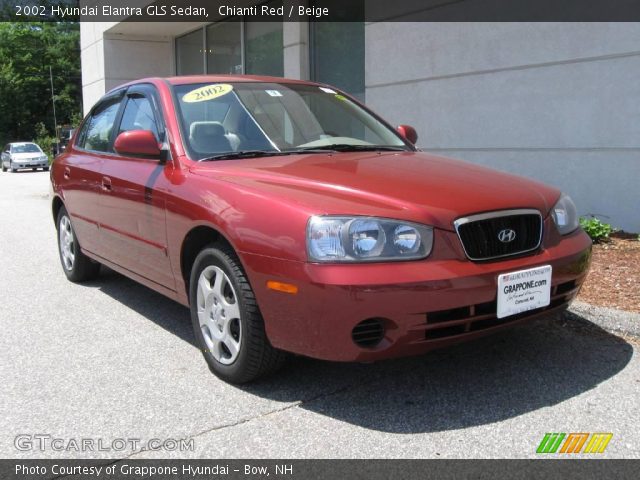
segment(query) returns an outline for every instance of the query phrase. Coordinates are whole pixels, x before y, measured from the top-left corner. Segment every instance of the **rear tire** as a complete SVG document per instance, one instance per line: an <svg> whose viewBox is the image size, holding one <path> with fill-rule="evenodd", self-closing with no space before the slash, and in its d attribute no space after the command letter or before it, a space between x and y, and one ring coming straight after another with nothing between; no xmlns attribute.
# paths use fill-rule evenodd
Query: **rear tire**
<svg viewBox="0 0 640 480"><path fill-rule="evenodd" d="M2 166L2 172L7 172L7 167L4 166L4 163Z"/></svg>
<svg viewBox="0 0 640 480"><path fill-rule="evenodd" d="M204 248L195 259L190 276L189 294L192 323L197 343L211 371L221 379L231 383L240 384L249 382L274 372L281 367L286 358L286 353L272 347L265 333L264 323L253 292L238 258L233 250L225 244L215 243Z"/></svg>
<svg viewBox="0 0 640 480"><path fill-rule="evenodd" d="M57 217L56 227L57 225L58 250L63 270L68 280L77 283L94 279L98 276L101 265L88 257L82 252L71 223L69 215L64 207L61 207Z"/></svg>
<svg viewBox="0 0 640 480"><path fill-rule="evenodd" d="M43 171L49 171L49 167L47 166L48 167L43 167Z"/></svg>

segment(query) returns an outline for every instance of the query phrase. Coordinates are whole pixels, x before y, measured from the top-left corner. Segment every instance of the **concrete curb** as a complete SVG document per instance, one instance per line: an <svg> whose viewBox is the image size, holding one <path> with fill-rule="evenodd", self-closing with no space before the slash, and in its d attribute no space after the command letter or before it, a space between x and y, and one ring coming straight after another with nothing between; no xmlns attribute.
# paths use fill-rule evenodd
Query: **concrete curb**
<svg viewBox="0 0 640 480"><path fill-rule="evenodd" d="M640 314L611 308L595 306L590 304L578 301L574 301L570 306L569 311L584 317L604 329L612 333L624 334L636 337L640 337Z"/></svg>

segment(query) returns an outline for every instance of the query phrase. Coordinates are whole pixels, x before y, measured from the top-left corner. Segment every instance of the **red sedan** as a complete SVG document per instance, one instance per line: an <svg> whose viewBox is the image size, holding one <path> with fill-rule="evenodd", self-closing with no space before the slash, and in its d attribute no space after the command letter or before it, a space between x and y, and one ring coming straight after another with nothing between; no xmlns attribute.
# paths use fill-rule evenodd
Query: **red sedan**
<svg viewBox="0 0 640 480"><path fill-rule="evenodd" d="M248 382L281 366L287 352L336 361L368 361L414 354L469 339L566 307L578 291L589 268L591 240L579 227L576 209L570 198L550 186L469 163L434 156L415 149L417 134L409 125L395 129L345 93L326 85L278 78L241 76L197 76L142 80L113 89L94 106L65 151L52 163L52 209L57 228L61 263L68 280L79 282L94 278L105 265L189 307L197 343L214 374L235 383Z"/></svg>

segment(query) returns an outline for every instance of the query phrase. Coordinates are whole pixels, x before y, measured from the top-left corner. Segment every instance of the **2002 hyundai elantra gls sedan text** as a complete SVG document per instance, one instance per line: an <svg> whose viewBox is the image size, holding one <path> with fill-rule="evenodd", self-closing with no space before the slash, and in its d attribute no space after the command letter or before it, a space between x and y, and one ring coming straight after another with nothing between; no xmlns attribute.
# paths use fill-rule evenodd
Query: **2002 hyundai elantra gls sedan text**
<svg viewBox="0 0 640 480"><path fill-rule="evenodd" d="M250 381L279 367L288 352L334 361L369 361L418 353L482 335L567 306L577 293L590 265L591 239L579 228L576 209L569 196L541 183L467 163L433 156L415 149L416 131L407 125L394 128L348 95L327 85L278 78L242 76L197 76L141 80L110 91L91 109L65 153L54 161L51 175L53 216L57 224L60 259L67 278L76 282L94 278L105 265L191 308L195 337L212 371L225 380L238 383Z"/></svg>

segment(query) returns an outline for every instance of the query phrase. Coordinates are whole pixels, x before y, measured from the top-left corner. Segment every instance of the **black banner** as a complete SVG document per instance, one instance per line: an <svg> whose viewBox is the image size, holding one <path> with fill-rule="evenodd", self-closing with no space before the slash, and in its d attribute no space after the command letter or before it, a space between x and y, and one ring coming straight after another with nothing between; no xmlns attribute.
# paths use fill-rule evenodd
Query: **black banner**
<svg viewBox="0 0 640 480"><path fill-rule="evenodd" d="M564 480L615 479L637 478L638 460L586 460L582 459L550 460L331 460L249 460L0 460L0 477L4 480L66 479L135 480L157 479L162 480L211 480L217 478L236 480L279 478L295 480L345 479L380 480L429 479L447 480L460 479L494 480L499 479L547 479L560 478Z"/></svg>
<svg viewBox="0 0 640 480"><path fill-rule="evenodd" d="M392 0L163 0L150 0L146 3L123 0L0 0L1 21L83 21L116 22L125 21L148 22L214 22L222 20L338 22L368 21L421 22L493 22L519 21L537 22L542 21L619 22L640 21L640 2L636 0Z"/></svg>

